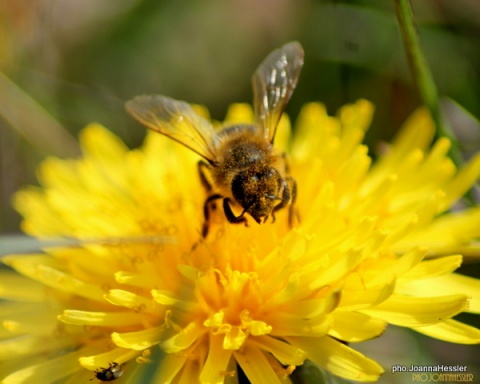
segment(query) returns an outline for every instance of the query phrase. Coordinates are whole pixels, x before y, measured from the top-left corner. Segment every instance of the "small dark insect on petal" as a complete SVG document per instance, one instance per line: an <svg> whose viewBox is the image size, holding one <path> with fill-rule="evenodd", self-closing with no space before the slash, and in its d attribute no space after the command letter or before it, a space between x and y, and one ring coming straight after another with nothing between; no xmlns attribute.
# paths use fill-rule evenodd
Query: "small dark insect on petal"
<svg viewBox="0 0 480 384"><path fill-rule="evenodd" d="M95 378L101 381L105 382L109 381L113 381L117 379L122 375L124 371L123 367L125 366L123 365L119 365L118 363L114 362L110 363L108 368L102 368L95 371Z"/></svg>

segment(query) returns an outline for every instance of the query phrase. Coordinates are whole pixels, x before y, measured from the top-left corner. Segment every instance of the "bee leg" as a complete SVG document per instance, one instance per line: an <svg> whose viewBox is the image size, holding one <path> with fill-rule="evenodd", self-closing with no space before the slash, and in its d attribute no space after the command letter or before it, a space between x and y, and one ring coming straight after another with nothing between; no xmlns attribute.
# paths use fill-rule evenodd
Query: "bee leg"
<svg viewBox="0 0 480 384"><path fill-rule="evenodd" d="M289 162L287 156L287 155L284 151L281 155L282 159L283 159L284 169L285 173L288 174L290 173L290 167Z"/></svg>
<svg viewBox="0 0 480 384"><path fill-rule="evenodd" d="M212 185L209 181L207 175L206 177L206 172L210 172L210 166L206 163L203 161L199 161L197 164L198 171L200 178L200 180L202 184L207 191L207 192L211 192L212 190Z"/></svg>
<svg viewBox="0 0 480 384"><path fill-rule="evenodd" d="M201 183L207 192L207 194L211 194L213 190L213 187L207 175L210 171L210 165L203 161L199 161L197 164L197 167ZM214 210L216 209L216 204L214 203L212 204L211 205L211 209Z"/></svg>
<svg viewBox="0 0 480 384"><path fill-rule="evenodd" d="M290 204L289 208L288 221L290 227L293 227L293 216L295 215L298 221L300 221L298 212L295 208L295 204L296 198L297 188L295 179L291 177L286 177L285 181L283 188L282 199L280 203L273 208L272 213L272 223L275 222L275 212L283 208L287 205Z"/></svg>
<svg viewBox="0 0 480 384"><path fill-rule="evenodd" d="M207 194L211 194L213 190L213 188L212 184L209 180L208 176L210 172L210 165L202 161L197 162L198 174L200 177L200 181L207 192ZM214 203L209 206L211 207L213 211L217 208L217 204Z"/></svg>
<svg viewBox="0 0 480 384"><path fill-rule="evenodd" d="M202 228L202 236L204 239L207 235L208 233L210 214L209 207L212 202L223 197L223 196L219 194L215 194L210 196L205 200L203 209L204 217L204 222Z"/></svg>
<svg viewBox="0 0 480 384"><path fill-rule="evenodd" d="M290 190L291 188L291 203L289 208L289 212L288 219L290 228L294 227L293 226L293 221L295 215L297 222L300 222L300 215L298 211L295 207L295 205L297 194L297 186L296 181L295 179L291 177L287 177L286 179L291 185Z"/></svg>
<svg viewBox="0 0 480 384"><path fill-rule="evenodd" d="M297 192L297 187L296 180L292 177L288 176L284 178L288 184L290 184L289 190L290 196L289 198L290 202L288 218L289 226L291 229L293 226L293 221L295 215L297 222L300 222L300 215L297 209L295 209L295 205ZM284 164L284 169L286 174L290 174L290 166L287 155L285 152L281 154ZM284 203L285 199L285 191L281 202L280 207L275 207L274 211L275 211L285 206L288 203Z"/></svg>
<svg viewBox="0 0 480 384"><path fill-rule="evenodd" d="M283 183L283 190L282 195L281 202L274 207L271 213L272 219L272 223L274 223L276 219L275 216L275 212L283 208L287 205L288 205L292 198L292 196L290 188L288 184L289 179L293 180L292 178L288 177Z"/></svg>
<svg viewBox="0 0 480 384"><path fill-rule="evenodd" d="M245 208L242 213L238 216L235 216L235 215L231 208L229 203L231 199L227 198L224 198L223 203L224 212L226 217L229 222L234 224L245 223L246 226L248 226L247 220L244 216L246 212Z"/></svg>

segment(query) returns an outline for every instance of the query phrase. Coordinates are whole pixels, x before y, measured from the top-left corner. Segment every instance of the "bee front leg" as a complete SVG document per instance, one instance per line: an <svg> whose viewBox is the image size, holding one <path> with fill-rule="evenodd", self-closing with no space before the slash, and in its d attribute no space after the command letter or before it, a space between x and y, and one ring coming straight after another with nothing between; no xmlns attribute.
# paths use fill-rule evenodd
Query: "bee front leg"
<svg viewBox="0 0 480 384"><path fill-rule="evenodd" d="M290 188L288 184L288 180L290 179L294 180L293 179L289 177L282 183L283 188L282 197L280 203L276 205L273 209L271 213L272 219L272 223L274 223L276 219L275 216L275 212L283 208L287 205L288 205L292 198L291 192Z"/></svg>
<svg viewBox="0 0 480 384"><path fill-rule="evenodd" d="M294 227L293 226L293 217L295 216L298 223L302 220L300 220L300 215L298 209L296 209L295 205L297 194L297 186L296 181L295 179L291 177L287 177L286 179L289 184L290 182L291 203L290 203L288 219L290 228Z"/></svg>
<svg viewBox="0 0 480 384"><path fill-rule="evenodd" d="M214 201L223 197L223 196L219 194L215 194L210 196L205 200L203 209L204 217L204 222L202 228L202 237L204 238L207 236L209 227L210 215L210 204Z"/></svg>
<svg viewBox="0 0 480 384"><path fill-rule="evenodd" d="M244 216L246 212L245 208L242 213L238 216L235 216L235 215L230 206L230 199L228 198L224 198L223 203L224 212L227 219L230 223L234 224L245 223L246 226L248 226L247 220Z"/></svg>
<svg viewBox="0 0 480 384"><path fill-rule="evenodd" d="M206 163L204 161L200 161L197 163L197 167L201 183L208 193L210 193L213 189L212 185L207 176L207 173L211 172L210 171L210 166Z"/></svg>
<svg viewBox="0 0 480 384"><path fill-rule="evenodd" d="M295 209L295 204L297 191L296 180L291 177L286 177L283 187L282 199L280 203L273 208L272 213L272 222L275 222L275 212L281 209L290 204L289 209L288 221L290 227L293 227L293 216L296 215L299 222L298 212Z"/></svg>
<svg viewBox="0 0 480 384"><path fill-rule="evenodd" d="M280 155L283 161L284 169L286 175L290 174L290 166L287 155L284 151L281 155Z"/></svg>

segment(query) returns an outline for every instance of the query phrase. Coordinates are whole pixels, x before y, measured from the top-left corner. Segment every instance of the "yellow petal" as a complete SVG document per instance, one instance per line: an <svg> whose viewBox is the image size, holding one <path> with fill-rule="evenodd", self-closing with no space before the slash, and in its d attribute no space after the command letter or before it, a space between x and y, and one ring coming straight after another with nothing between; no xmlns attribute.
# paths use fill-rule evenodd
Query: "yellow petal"
<svg viewBox="0 0 480 384"><path fill-rule="evenodd" d="M354 311L363 308L367 308L382 302L389 298L395 287L395 281L393 281L388 284L370 287L368 289L348 290L343 290L338 308L344 310L349 310Z"/></svg>
<svg viewBox="0 0 480 384"><path fill-rule="evenodd" d="M210 335L209 341L208 355L199 378L201 383L223 384L225 377L222 373L226 371L232 354L232 350L225 350L223 347L223 341L221 336L214 336Z"/></svg>
<svg viewBox="0 0 480 384"><path fill-rule="evenodd" d="M204 105L200 104L191 104L192 107L196 113L208 120L210 120L210 114L208 110Z"/></svg>
<svg viewBox="0 0 480 384"><path fill-rule="evenodd" d="M221 327L224 322L225 313L223 311L219 311L215 313L213 313L205 320L203 324L207 327Z"/></svg>
<svg viewBox="0 0 480 384"><path fill-rule="evenodd" d="M349 342L358 342L371 339L380 336L386 328L388 324L386 321L369 316L361 313L349 311L335 310L337 311L332 312L331 316L333 320L331 329L328 334L338 339Z"/></svg>
<svg viewBox="0 0 480 384"><path fill-rule="evenodd" d="M405 281L425 279L438 276L445 275L454 271L461 265L462 261L462 255L452 255L430 260L425 260L415 266L410 270L404 274L400 276L399 280L402 282ZM400 289L402 289L402 285L400 285Z"/></svg>
<svg viewBox="0 0 480 384"><path fill-rule="evenodd" d="M26 303L18 302L20 303L6 301L2 301L0 304L0 319L16 318L17 315L24 316L28 316L28 314L36 313L38 311L45 311L47 306L43 303ZM52 308L48 308L48 310L52 310L55 311L56 306L52 306Z"/></svg>
<svg viewBox="0 0 480 384"><path fill-rule="evenodd" d="M366 99L358 99L355 103L346 105L340 108L338 115L342 125L343 133L348 135L350 129L358 129L362 131L366 131L370 125L373 117L374 109L374 105Z"/></svg>
<svg viewBox="0 0 480 384"><path fill-rule="evenodd" d="M290 138L291 134L291 124L288 115L284 113L281 117L276 130L274 143L276 148L282 153L286 153L289 147Z"/></svg>
<svg viewBox="0 0 480 384"><path fill-rule="evenodd" d="M17 371L4 378L1 383L4 384L16 384L47 383L51 383L61 379L81 369L81 367L78 363L79 352L53 358L51 358L41 363L29 366L28 367Z"/></svg>
<svg viewBox="0 0 480 384"><path fill-rule="evenodd" d="M18 274L2 270L0 273L0 298L21 302L43 302L46 298L42 285L32 280Z"/></svg>
<svg viewBox="0 0 480 384"><path fill-rule="evenodd" d="M372 103L362 99L353 104L344 106L339 111L339 118L342 131L341 140L341 145L338 152L336 154L336 160L340 162L347 161L348 159L358 147L364 136L364 133L370 125L373 115L374 109Z"/></svg>
<svg viewBox="0 0 480 384"><path fill-rule="evenodd" d="M428 279L412 281L401 285L401 289L410 292L421 292L427 296L438 296L458 293L459 292L466 295L468 299L468 306L465 310L472 313L480 313L480 280L470 277L454 273L448 275L440 276Z"/></svg>
<svg viewBox="0 0 480 384"><path fill-rule="evenodd" d="M420 245L425 246L430 248L430 253L439 254L458 253L457 249L464 244L468 244L472 239L480 237L480 207L476 207L464 210L460 213L448 213L438 218L433 222L422 230L416 231L407 236L398 243L396 247L399 251Z"/></svg>
<svg viewBox="0 0 480 384"><path fill-rule="evenodd" d="M83 150L87 152L87 154L93 157L98 164L122 164L128 151L128 149L122 141L110 131L99 124L93 123L87 126L80 134L80 142Z"/></svg>
<svg viewBox="0 0 480 384"><path fill-rule="evenodd" d="M255 120L252 108L249 104L245 103L234 103L229 106L225 119L225 124L229 125L240 124L252 124Z"/></svg>
<svg viewBox="0 0 480 384"><path fill-rule="evenodd" d="M368 149L364 146L358 146L355 144L352 149L352 153L345 154L345 158L341 168L341 174L336 182L336 189L341 193L345 193L340 203L343 207L349 205L352 200L353 196L347 192L358 189L365 177L371 164L371 159L367 153Z"/></svg>
<svg viewBox="0 0 480 384"><path fill-rule="evenodd" d="M57 188L63 191L70 193L70 192L75 193L75 189L79 189L81 187L81 183L76 172L76 163L73 161L64 160L56 158L48 157L40 166L38 172L38 176L42 185L52 188Z"/></svg>
<svg viewBox="0 0 480 384"><path fill-rule="evenodd" d="M105 295L105 299L109 302L114 305L121 306L132 309L136 311L148 311L154 309L154 304L152 300L135 294L128 291L114 289L109 291L109 293Z"/></svg>
<svg viewBox="0 0 480 384"><path fill-rule="evenodd" d="M263 321L249 319L243 319L243 317L241 321L242 323L242 328L248 329L249 333L253 336L259 336L267 334L271 332L272 330L272 326ZM242 313L240 316L242 317Z"/></svg>
<svg viewBox="0 0 480 384"><path fill-rule="evenodd" d="M206 328L203 327L196 322L192 322L189 324L178 333L174 336L164 341L161 345L162 349L167 353L176 353L181 351L189 347L196 340L203 334L206 332Z"/></svg>
<svg viewBox="0 0 480 384"><path fill-rule="evenodd" d="M324 298L315 299L297 300L292 300L281 305L282 310L289 313L293 313L298 316L305 318L313 318L322 314L330 313L335 308L336 308L339 302L341 294L340 292L333 292Z"/></svg>
<svg viewBox="0 0 480 384"><path fill-rule="evenodd" d="M92 312L76 310L65 310L62 314L58 316L58 320L68 324L86 325L93 326L116 327L129 326L138 324L141 322L141 318L137 314L130 312Z"/></svg>
<svg viewBox="0 0 480 384"><path fill-rule="evenodd" d="M43 256L12 255L3 258L3 262L10 266L22 274L60 291L76 295L98 302L104 302L104 293L99 286L93 284L89 284L70 275L44 264L38 264L39 259L43 262L50 263L49 259Z"/></svg>
<svg viewBox="0 0 480 384"><path fill-rule="evenodd" d="M120 348L114 348L106 352L94 355L88 356L83 356L79 358L79 362L81 366L85 368L90 370L94 370L108 367L113 361L120 365L129 361L140 355L141 353L140 351L128 349ZM82 355L86 355L85 351Z"/></svg>
<svg viewBox="0 0 480 384"><path fill-rule="evenodd" d="M417 248L397 258L398 259L386 268L382 268L381 274L378 270L370 279L369 277L368 283L373 285L378 284L383 282L386 283L390 282L394 278L401 276L413 268L421 262L427 251L427 249L423 248Z"/></svg>
<svg viewBox="0 0 480 384"><path fill-rule="evenodd" d="M279 336L318 336L326 333L330 326L330 318L323 314L313 318L304 318L295 314L276 311L277 312L272 312L265 317L265 321L272 327L272 335Z"/></svg>
<svg viewBox="0 0 480 384"><path fill-rule="evenodd" d="M34 187L29 187L20 191L15 195L14 202L15 208L26 218L22 221L21 226L22 230L30 235L42 237L53 237L68 233L71 233L72 229L68 224L57 220L57 214L49 205L45 204L45 200L44 191Z"/></svg>
<svg viewBox="0 0 480 384"><path fill-rule="evenodd" d="M46 336L37 336L27 335L25 336L11 338L2 341L0 351L0 360L5 360L23 357L36 353L47 353L53 350L58 350L67 349L75 346L75 342L67 338L63 338L59 339Z"/></svg>
<svg viewBox="0 0 480 384"><path fill-rule="evenodd" d="M139 350L143 350L160 343L165 330L164 326L157 327L133 332L121 333L113 332L111 336L113 341L117 346L128 349Z"/></svg>
<svg viewBox="0 0 480 384"><path fill-rule="evenodd" d="M172 292L167 290L152 290L151 292L152 296L156 302L162 305L169 306L180 309L188 311L192 311L196 308L198 304L192 301L186 301L174 296Z"/></svg>
<svg viewBox="0 0 480 384"><path fill-rule="evenodd" d="M337 136L339 129L339 124L337 120L327 115L326 110L324 105L319 103L308 103L303 106L298 117L295 127L295 134L291 152L292 157L297 161L311 161L312 159L322 155L325 150L330 150L336 143L337 147L339 144Z"/></svg>
<svg viewBox="0 0 480 384"><path fill-rule="evenodd" d="M387 321L391 324L408 327L434 324L450 318L467 309L468 307L468 298L464 295L454 295L434 297L415 297L396 295L392 295L388 300L372 308L361 310L361 312Z"/></svg>
<svg viewBox="0 0 480 384"><path fill-rule="evenodd" d="M480 344L480 329L462 323L455 320L450 319L440 323L428 326L411 328L418 332L437 339L446 341L448 342L464 344Z"/></svg>
<svg viewBox="0 0 480 384"><path fill-rule="evenodd" d="M450 183L445 187L446 196L443 208L446 209L450 207L452 203L453 203L464 195L480 177L480 154L477 154L461 169Z"/></svg>
<svg viewBox="0 0 480 384"><path fill-rule="evenodd" d="M185 363L183 368L179 375L177 382L179 384L189 384L197 382L200 374L200 365L197 361L193 360L187 360Z"/></svg>
<svg viewBox="0 0 480 384"><path fill-rule="evenodd" d="M223 348L227 350L237 350L241 348L247 339L247 335L245 331L238 326L231 326L226 323L225 330L225 334L223 344Z"/></svg>
<svg viewBox="0 0 480 384"><path fill-rule="evenodd" d="M341 255L344 257L334 258L328 268L323 268L319 271L314 271L317 277L312 279L309 284L309 288L313 290L322 288L331 284L343 276L360 261L362 257L362 253L355 250L350 250L347 254Z"/></svg>
<svg viewBox="0 0 480 384"><path fill-rule="evenodd" d="M185 364L187 360L187 356L180 354L168 354L164 357L162 357L161 364L155 375L151 382L161 384L174 382L174 379L178 373L182 369Z"/></svg>
<svg viewBox="0 0 480 384"><path fill-rule="evenodd" d="M240 350L234 352L235 359L240 366L251 383L257 383L282 384L279 378L275 373L264 354L258 347L251 345L248 343Z"/></svg>
<svg viewBox="0 0 480 384"><path fill-rule="evenodd" d="M148 290L155 285L155 280L156 276L153 274L148 274L134 273L122 271L117 271L114 275L116 281L121 284L124 284L141 288Z"/></svg>
<svg viewBox="0 0 480 384"><path fill-rule="evenodd" d="M308 359L336 375L348 379L363 382L376 381L384 371L380 365L351 348L327 336L318 338L294 337L288 337L287 339L291 344L300 348L307 353Z"/></svg>
<svg viewBox="0 0 480 384"><path fill-rule="evenodd" d="M302 365L307 357L306 353L302 350L282 340L273 337L267 336L258 337L254 338L248 341L253 345L257 345L261 349L272 354L281 364L286 365Z"/></svg>
<svg viewBox="0 0 480 384"><path fill-rule="evenodd" d="M390 149L389 153L376 162L369 174L368 185L377 185L391 174L397 173L398 167L404 164L407 157L412 153L419 150L423 152L431 142L435 132L435 128L429 113L426 108L420 108L412 114L408 120L404 124L399 133L396 137Z"/></svg>
<svg viewBox="0 0 480 384"><path fill-rule="evenodd" d="M44 306L30 307L24 308L24 311L19 311L15 313L11 313L6 316L2 322L3 327L11 333L19 334L42 335L47 336L57 331L58 325L56 321L56 314L59 308ZM31 316L34 312L35 316Z"/></svg>
<svg viewBox="0 0 480 384"><path fill-rule="evenodd" d="M414 112L404 123L399 133L394 139L392 152L397 156L403 156L414 148L418 148L422 150L428 147L432 140L435 132L435 128L429 112L425 107L421 107Z"/></svg>

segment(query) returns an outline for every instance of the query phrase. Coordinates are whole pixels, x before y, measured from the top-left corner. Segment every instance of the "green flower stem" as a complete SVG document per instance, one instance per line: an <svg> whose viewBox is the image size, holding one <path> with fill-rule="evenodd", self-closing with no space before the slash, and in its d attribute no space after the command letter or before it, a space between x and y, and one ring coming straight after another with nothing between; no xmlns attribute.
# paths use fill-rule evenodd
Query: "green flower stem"
<svg viewBox="0 0 480 384"><path fill-rule="evenodd" d="M410 66L417 87L425 105L429 110L436 126L438 136L448 137L452 144L449 155L457 166L463 163L458 141L455 136L451 128L442 118L440 109L437 89L428 63L422 51L419 37L414 23L411 5L409 0L394 0L398 22L399 22L405 49L407 53Z"/></svg>

